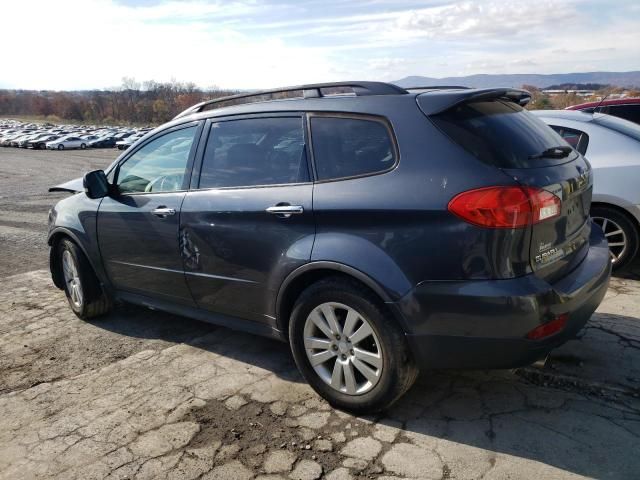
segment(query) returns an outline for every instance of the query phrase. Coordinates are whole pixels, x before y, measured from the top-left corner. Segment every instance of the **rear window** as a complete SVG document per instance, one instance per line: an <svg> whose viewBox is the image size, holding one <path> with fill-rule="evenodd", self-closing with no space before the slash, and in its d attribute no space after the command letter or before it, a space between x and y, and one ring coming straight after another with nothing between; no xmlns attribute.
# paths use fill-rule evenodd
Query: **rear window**
<svg viewBox="0 0 640 480"><path fill-rule="evenodd" d="M599 115L595 114L593 122L628 136L640 142L640 126L632 122L609 115Z"/></svg>
<svg viewBox="0 0 640 480"><path fill-rule="evenodd" d="M499 100L462 103L442 113L430 117L436 126L456 142L483 162L502 168L528 168L540 166L549 162L548 158L530 158L539 155L546 150L565 145L561 137L542 121L515 103ZM551 160L556 163L564 163L576 154L571 154L567 157Z"/></svg>
<svg viewBox="0 0 640 480"><path fill-rule="evenodd" d="M583 155L587 154L586 153L589 139L587 134L585 132L561 126L550 125L566 142Z"/></svg>
<svg viewBox="0 0 640 480"><path fill-rule="evenodd" d="M311 116L311 128L314 158L318 180L324 180L344 178L376 173L388 170L395 165L395 157L394 148L389 129L382 121L363 119L335 117Z"/></svg>

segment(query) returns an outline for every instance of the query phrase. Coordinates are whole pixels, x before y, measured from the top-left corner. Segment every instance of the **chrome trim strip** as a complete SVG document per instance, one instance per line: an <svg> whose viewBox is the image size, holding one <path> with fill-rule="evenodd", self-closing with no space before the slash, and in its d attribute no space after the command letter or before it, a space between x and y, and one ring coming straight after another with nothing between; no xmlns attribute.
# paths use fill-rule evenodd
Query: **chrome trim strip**
<svg viewBox="0 0 640 480"><path fill-rule="evenodd" d="M257 284L258 282L250 280L231 277L217 275L209 274L198 272L193 272L185 271L184 274L190 275L211 278L215 279L233 281L246 283Z"/></svg>
<svg viewBox="0 0 640 480"><path fill-rule="evenodd" d="M134 267L143 268L174 273L190 275L210 278L222 280L232 281L255 284L260 283L255 281L250 280L231 277L209 274L198 272L192 272L180 270L171 269L160 267L149 266L114 260L109 260L110 263L114 263Z"/></svg>

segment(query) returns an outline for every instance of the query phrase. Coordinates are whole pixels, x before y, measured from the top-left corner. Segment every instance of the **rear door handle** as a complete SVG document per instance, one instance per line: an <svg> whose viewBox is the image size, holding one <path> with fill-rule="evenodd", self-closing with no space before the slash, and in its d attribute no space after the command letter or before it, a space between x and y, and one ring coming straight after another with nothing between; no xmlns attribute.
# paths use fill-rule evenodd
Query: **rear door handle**
<svg viewBox="0 0 640 480"><path fill-rule="evenodd" d="M302 206L286 205L275 205L277 206L268 207L266 210L267 213L276 215L282 218L288 218L295 214L301 214L304 212L304 208Z"/></svg>
<svg viewBox="0 0 640 480"><path fill-rule="evenodd" d="M175 209L162 206L159 207L151 211L152 214L157 216L161 218L166 218L164 217L175 215L176 211Z"/></svg>

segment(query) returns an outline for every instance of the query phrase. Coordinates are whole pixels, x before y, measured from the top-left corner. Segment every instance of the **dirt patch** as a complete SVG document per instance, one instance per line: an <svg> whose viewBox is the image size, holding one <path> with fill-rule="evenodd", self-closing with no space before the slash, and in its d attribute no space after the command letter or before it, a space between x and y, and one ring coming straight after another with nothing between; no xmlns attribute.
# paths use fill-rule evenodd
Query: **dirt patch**
<svg viewBox="0 0 640 480"><path fill-rule="evenodd" d="M310 429L298 424L304 413L297 417L292 417L298 408L305 409L302 405L289 406L288 416L274 414L269 405L251 402L237 409L229 409L222 401L209 401L206 405L189 413L183 420L197 422L200 426L200 430L189 444L191 448L205 447L220 441L225 449L219 453L214 462L214 466L228 462L230 456L253 468L255 473L269 473L262 470L267 456L276 451L286 451L295 457L295 462L310 460L319 463L325 474L341 466L345 457L339 453L347 442L356 438L369 437L373 430L373 422L355 421L353 417L327 410L328 419L324 427L317 429ZM383 472L383 466L375 462L365 462L359 473L367 478L375 478Z"/></svg>

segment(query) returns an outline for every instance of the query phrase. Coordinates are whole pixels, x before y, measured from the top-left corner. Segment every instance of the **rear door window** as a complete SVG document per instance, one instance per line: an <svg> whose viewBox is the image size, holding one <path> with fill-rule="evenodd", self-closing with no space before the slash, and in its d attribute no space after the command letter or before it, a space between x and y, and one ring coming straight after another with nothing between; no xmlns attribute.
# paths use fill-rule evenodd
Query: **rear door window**
<svg viewBox="0 0 640 480"><path fill-rule="evenodd" d="M302 117L273 117L271 118L257 118L217 122L212 124L204 155L200 179L199 188L239 187L299 183L309 181Z"/></svg>
<svg viewBox="0 0 640 480"><path fill-rule="evenodd" d="M439 129L481 161L502 168L531 168L548 165L550 160L554 163L563 163L574 158L575 153L561 158L549 159L541 155L542 152L565 145L561 137L542 121L515 103L501 100L490 100L464 103L456 106L444 112L430 117Z"/></svg>
<svg viewBox="0 0 640 480"><path fill-rule="evenodd" d="M321 116L311 116L310 120L315 166L318 180L327 180L358 176L382 172L390 169L395 165L396 157L394 145L389 128L382 120Z"/></svg>

